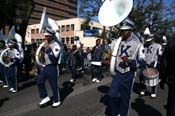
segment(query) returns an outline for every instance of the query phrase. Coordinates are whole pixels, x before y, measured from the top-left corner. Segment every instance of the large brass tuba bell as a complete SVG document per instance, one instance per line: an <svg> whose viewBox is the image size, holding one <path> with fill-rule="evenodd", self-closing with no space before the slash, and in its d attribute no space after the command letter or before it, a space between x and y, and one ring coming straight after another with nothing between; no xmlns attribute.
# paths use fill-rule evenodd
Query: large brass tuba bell
<svg viewBox="0 0 175 116"><path fill-rule="evenodd" d="M102 25L107 26L113 26L118 24L122 22L129 14L132 9L133 4L133 0L105 0L102 5L99 11L98 16L99 21Z"/></svg>
<svg viewBox="0 0 175 116"><path fill-rule="evenodd" d="M99 11L98 16L99 22L104 26L114 26L120 23L128 16L132 9L133 5L133 0L105 0L102 5ZM114 49L112 52L112 54L110 64L110 70L111 74L115 75L115 67L116 57L121 40L122 40L121 37L115 42Z"/></svg>

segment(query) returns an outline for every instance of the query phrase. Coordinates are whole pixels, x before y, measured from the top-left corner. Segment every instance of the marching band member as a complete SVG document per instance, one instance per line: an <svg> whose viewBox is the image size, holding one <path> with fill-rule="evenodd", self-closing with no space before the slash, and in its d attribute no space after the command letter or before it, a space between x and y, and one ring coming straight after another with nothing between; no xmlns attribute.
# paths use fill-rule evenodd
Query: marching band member
<svg viewBox="0 0 175 116"><path fill-rule="evenodd" d="M4 88L8 87L7 79L5 71L5 68L1 62L0 64L0 76L2 77L3 85ZM5 41L4 40L0 40L0 54L5 48Z"/></svg>
<svg viewBox="0 0 175 116"><path fill-rule="evenodd" d="M134 26L134 23L128 19L125 19L122 23L121 28L120 26L121 32L121 36L122 40L119 46L119 48L116 56L115 67L115 72L109 91L108 95L109 95L110 108L112 112L112 116L119 116L117 115L124 116L128 116L130 101L131 97L131 93L134 82L134 79L137 67L137 61L140 60L144 59L145 56L143 52L143 44L135 40L138 40L134 37L137 37L133 35L132 30ZM116 47L112 48L110 49L116 49L114 48ZM112 41L111 48L113 43Z"/></svg>
<svg viewBox="0 0 175 116"><path fill-rule="evenodd" d="M50 29L46 29L45 36L45 46L43 48L44 51L45 65L41 70L38 76L37 84L38 86L40 98L42 99L40 103L39 102L39 107L41 108L45 107L51 103L51 100L47 93L45 85L46 80L48 79L49 83L50 84L53 96L53 102L52 106L53 108L57 107L61 104L59 92L57 83L58 75L58 71L57 66L61 49L61 47L56 41L53 37L54 37L55 33L55 32Z"/></svg>
<svg viewBox="0 0 175 116"><path fill-rule="evenodd" d="M158 70L159 70L159 60L158 60L159 58L162 54L162 48L160 44L156 43L152 40L154 40L154 35L152 34L150 34L146 40L144 51L145 53L145 61L148 68L154 68ZM140 88L142 89L140 93L141 96L145 95L146 87L146 85L142 83L141 84L142 87ZM151 98L155 98L156 96L156 86L154 86L152 87ZM141 78L141 80L143 79L143 75L139 77Z"/></svg>
<svg viewBox="0 0 175 116"><path fill-rule="evenodd" d="M15 47L17 43L16 39L11 39L8 44L9 49L10 48L7 52L7 56L9 56L5 59L9 62L14 62L13 64L6 68L7 76L7 78L9 86L9 91L13 93L16 93L17 91L17 68L19 67L17 67L19 63L21 58L20 55L19 51L15 48Z"/></svg>

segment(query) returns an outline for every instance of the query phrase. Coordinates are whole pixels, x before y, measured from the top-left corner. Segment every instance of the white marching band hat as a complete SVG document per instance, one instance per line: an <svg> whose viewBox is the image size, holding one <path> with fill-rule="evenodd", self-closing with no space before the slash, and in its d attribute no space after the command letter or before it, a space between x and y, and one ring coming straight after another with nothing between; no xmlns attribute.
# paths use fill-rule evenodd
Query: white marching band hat
<svg viewBox="0 0 175 116"><path fill-rule="evenodd" d="M55 33L52 29L48 28L46 28L44 35L46 36L47 35L54 36L55 34Z"/></svg>
<svg viewBox="0 0 175 116"><path fill-rule="evenodd" d="M123 30L129 30L134 28L134 23L130 20L128 18L124 20L121 24L120 29Z"/></svg>
<svg viewBox="0 0 175 116"><path fill-rule="evenodd" d="M148 42L154 39L154 34L149 34L147 39L145 40Z"/></svg>
<svg viewBox="0 0 175 116"><path fill-rule="evenodd" d="M15 39L11 39L10 41L9 39L8 45L13 45L17 44L17 41Z"/></svg>

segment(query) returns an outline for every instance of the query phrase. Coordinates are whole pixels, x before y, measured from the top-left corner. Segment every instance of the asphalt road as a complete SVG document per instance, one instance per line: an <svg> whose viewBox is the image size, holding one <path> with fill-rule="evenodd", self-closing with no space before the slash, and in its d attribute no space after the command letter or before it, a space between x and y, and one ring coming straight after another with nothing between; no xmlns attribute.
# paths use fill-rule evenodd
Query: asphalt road
<svg viewBox="0 0 175 116"><path fill-rule="evenodd" d="M91 77L88 72L80 77L74 84L69 82L70 78L70 74L66 73L60 76L58 84L60 89L62 103L60 107L54 109L49 106L40 110L37 105L40 101L36 84L35 78L27 79L24 81L19 83L19 91L14 94L8 93L8 89L0 87L0 116L56 116L106 116L105 111L108 115L108 113L106 109L106 105L100 101L103 96L107 93L112 79L110 76L109 72L104 73L105 77L100 83L91 83ZM167 96L167 85L163 91L158 87L157 97L155 99L151 99L149 95L150 88L148 88L148 92L146 96L140 98L138 94L140 86L136 78L133 91L131 104L129 116L165 116L166 110L165 108ZM51 96L50 88L47 83L49 94Z"/></svg>

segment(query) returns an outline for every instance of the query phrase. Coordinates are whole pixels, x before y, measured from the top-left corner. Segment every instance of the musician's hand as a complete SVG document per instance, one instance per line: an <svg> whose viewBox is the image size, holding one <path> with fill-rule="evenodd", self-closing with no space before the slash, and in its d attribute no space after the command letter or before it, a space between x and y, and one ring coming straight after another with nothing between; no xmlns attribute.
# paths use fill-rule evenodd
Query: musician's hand
<svg viewBox="0 0 175 116"><path fill-rule="evenodd" d="M119 67L120 67L124 69L128 67L128 65L126 63L122 62L119 63Z"/></svg>
<svg viewBox="0 0 175 116"><path fill-rule="evenodd" d="M124 56L120 58L122 59L124 63L128 63L129 61L128 57L127 56Z"/></svg>
<svg viewBox="0 0 175 116"><path fill-rule="evenodd" d="M10 57L6 57L5 61L6 60L8 62L12 61L11 60L11 58Z"/></svg>
<svg viewBox="0 0 175 116"><path fill-rule="evenodd" d="M48 40L45 40L45 46L46 48L50 48Z"/></svg>

